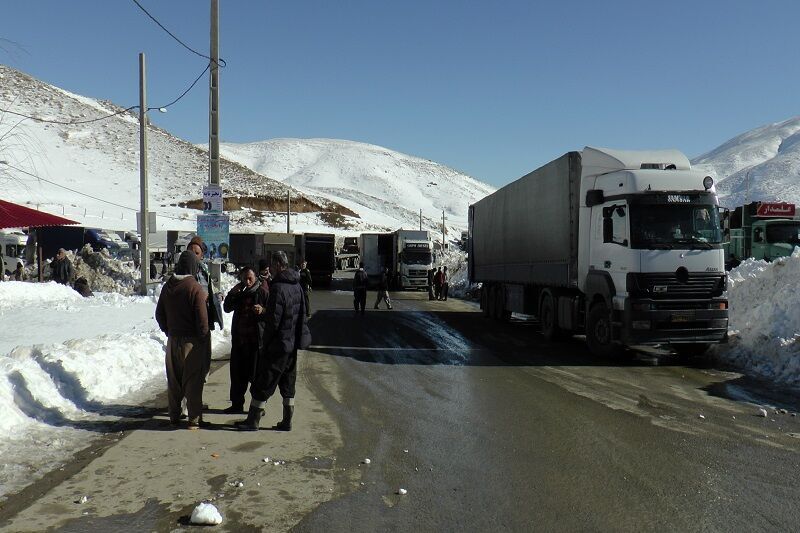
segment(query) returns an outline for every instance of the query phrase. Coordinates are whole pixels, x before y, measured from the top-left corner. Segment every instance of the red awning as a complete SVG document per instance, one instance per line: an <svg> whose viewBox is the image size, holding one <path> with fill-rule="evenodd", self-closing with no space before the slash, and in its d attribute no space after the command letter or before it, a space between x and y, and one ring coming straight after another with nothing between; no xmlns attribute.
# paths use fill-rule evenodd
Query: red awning
<svg viewBox="0 0 800 533"><path fill-rule="evenodd" d="M0 229L7 228L39 227L46 226L57 226L77 224L77 222L54 215L12 203L0 199Z"/></svg>

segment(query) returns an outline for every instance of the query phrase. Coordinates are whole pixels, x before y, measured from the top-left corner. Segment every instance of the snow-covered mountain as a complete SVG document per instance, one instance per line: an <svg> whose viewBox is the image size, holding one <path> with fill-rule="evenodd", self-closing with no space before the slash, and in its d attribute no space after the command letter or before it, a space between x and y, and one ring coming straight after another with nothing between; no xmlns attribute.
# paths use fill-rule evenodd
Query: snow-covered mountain
<svg viewBox="0 0 800 533"><path fill-rule="evenodd" d="M800 117L795 117L785 121L760 127L733 138L717 148L697 157L692 160L692 166L716 173L717 187L721 203L729 208L740 205L746 201L782 201L800 204L800 139Z"/></svg>
<svg viewBox="0 0 800 533"><path fill-rule="evenodd" d="M440 229L443 210L448 227L452 229L466 229L467 206L494 191L492 187L457 171L432 161L404 154L374 145L350 141L326 139L275 139L267 141L243 144L223 143L220 148L221 155L259 173L287 183L311 196L318 195L340 204L358 213L365 221L396 228L418 228L421 209L424 228Z"/></svg>
<svg viewBox="0 0 800 533"><path fill-rule="evenodd" d="M442 165L366 144L329 140L276 140L244 145L224 145L219 171L233 230L285 230L286 194L291 189L293 231L329 231L353 233L419 226L419 209L423 209L423 226L440 232L442 209L452 234L466 227L467 206L494 189ZM0 64L0 109L54 122L40 122L0 111L0 188L3 199L33 206L77 221L87 226L111 229L135 229L139 200L139 126L137 109L126 111L115 104L73 94ZM201 205L202 187L207 181L207 151L150 125L148 157L150 209L157 212L159 229L194 230ZM84 122L76 125L56 122Z"/></svg>

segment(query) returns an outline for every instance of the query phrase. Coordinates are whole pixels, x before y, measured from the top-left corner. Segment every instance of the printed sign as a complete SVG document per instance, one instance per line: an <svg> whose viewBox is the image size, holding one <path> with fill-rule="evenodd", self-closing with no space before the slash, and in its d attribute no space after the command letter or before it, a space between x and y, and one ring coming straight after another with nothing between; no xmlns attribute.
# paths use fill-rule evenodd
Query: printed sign
<svg viewBox="0 0 800 533"><path fill-rule="evenodd" d="M795 215L795 205L787 203L767 203L763 202L758 205L756 216L763 217L770 217L793 218Z"/></svg>
<svg viewBox="0 0 800 533"><path fill-rule="evenodd" d="M207 247L206 258L213 259L227 259L229 248L230 239L229 228L229 215L208 214L198 215L197 222L197 233L203 240Z"/></svg>
<svg viewBox="0 0 800 533"><path fill-rule="evenodd" d="M221 185L207 185L203 187L203 211L209 213L223 213L223 191Z"/></svg>

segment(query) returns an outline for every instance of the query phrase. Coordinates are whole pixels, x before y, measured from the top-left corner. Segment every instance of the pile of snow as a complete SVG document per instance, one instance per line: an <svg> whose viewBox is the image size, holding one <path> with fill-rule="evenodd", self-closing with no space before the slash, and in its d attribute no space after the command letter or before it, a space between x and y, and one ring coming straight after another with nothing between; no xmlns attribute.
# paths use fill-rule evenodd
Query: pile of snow
<svg viewBox="0 0 800 533"><path fill-rule="evenodd" d="M721 360L758 376L794 386L800 385L800 248L796 248L790 257L782 258L770 263L762 260L748 259L729 273L728 297L730 313L729 344L715 347L715 353Z"/></svg>
<svg viewBox="0 0 800 533"><path fill-rule="evenodd" d="M448 295L454 297L462 298L470 296L471 291L475 289L475 286L471 285L468 278L468 271L467 254L464 250L452 245L447 250L436 252L436 267L441 266L446 266L448 271L449 285Z"/></svg>
<svg viewBox="0 0 800 533"><path fill-rule="evenodd" d="M4 459L0 465L0 497L19 488L58 466L95 436L114 430L113 422L135 413L143 402L164 391L166 386L164 359L166 338L153 319L160 286L148 296L128 296L118 293L95 292L95 297L84 298L71 288L54 282L36 283L10 281L0 283L0 410L0 455ZM230 328L232 316L225 314L225 328L212 331L212 354L215 359L226 357L230 350ZM228 291L235 281L232 275L223 275L220 283L222 291Z"/></svg>
<svg viewBox="0 0 800 533"><path fill-rule="evenodd" d="M195 507L190 518L190 523L200 525L218 525L222 523L222 516L214 505L210 503L201 503Z"/></svg>

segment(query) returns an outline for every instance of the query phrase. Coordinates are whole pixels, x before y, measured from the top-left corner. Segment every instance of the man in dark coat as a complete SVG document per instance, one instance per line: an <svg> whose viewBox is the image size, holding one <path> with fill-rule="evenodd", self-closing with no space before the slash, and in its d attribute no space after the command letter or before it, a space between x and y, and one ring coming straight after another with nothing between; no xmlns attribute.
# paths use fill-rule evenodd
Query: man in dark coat
<svg viewBox="0 0 800 533"><path fill-rule="evenodd" d="M441 294L443 282L443 276L442 272L441 267L438 267L436 272L434 275L434 291L436 300L441 300Z"/></svg>
<svg viewBox="0 0 800 533"><path fill-rule="evenodd" d="M254 271L249 267L244 267L240 272L240 283L233 287L224 299L224 312L233 312L231 331L232 335L232 344L229 367L230 373L230 397L231 405L223 411L227 413L244 413L245 394L249 384L253 381L258 354L262 343L264 323L256 312L256 306L266 307L268 292L257 279Z"/></svg>
<svg viewBox="0 0 800 533"><path fill-rule="evenodd" d="M310 317L310 295L312 283L312 279L310 271L308 270L306 261L302 261L299 273L300 279L300 284L303 291L305 309L306 317Z"/></svg>
<svg viewBox="0 0 800 533"><path fill-rule="evenodd" d="M388 290L389 286L388 279L389 274L388 271L388 267L384 267L381 273L381 276L378 285L377 298L373 309L379 309L379 305L382 299L386 303L387 309L391 310L392 308L391 301L389 297Z"/></svg>
<svg viewBox="0 0 800 533"><path fill-rule="evenodd" d="M440 299L447 301L449 289L449 279L447 271L447 266L444 266L441 277L442 284L441 288Z"/></svg>
<svg viewBox="0 0 800 533"><path fill-rule="evenodd" d="M187 401L189 429L196 429L202 426L202 396L205 374L205 354L209 332L206 301L208 297L194 277L199 266L196 258L191 251L184 251L175 266L174 274L164 285L157 304L155 316L160 328L168 337L165 360L168 383L168 400L170 420L174 426L179 423L181 412L181 402L184 397Z"/></svg>
<svg viewBox="0 0 800 533"><path fill-rule="evenodd" d="M260 420L267 402L278 387L283 398L283 420L274 427L284 431L290 431L294 408L297 355L297 350L307 347L310 342L310 336L305 322L304 301L298 273L290 267L285 252L274 252L272 256L271 266L274 273L266 308L257 305L256 310L264 322L264 332L262 344L257 363L255 378L251 386L251 403L246 419L235 424L241 431L255 431L259 429Z"/></svg>
<svg viewBox="0 0 800 533"><path fill-rule="evenodd" d="M50 264L51 272L51 276L54 281L60 284L67 285L72 277L73 273L73 267L66 255L66 251L60 247L55 258Z"/></svg>
<svg viewBox="0 0 800 533"><path fill-rule="evenodd" d="M436 268L431 268L428 272L427 277L428 285L427 287L429 300L434 300L435 296L433 291L434 289L434 277L436 272Z"/></svg>
<svg viewBox="0 0 800 533"><path fill-rule="evenodd" d="M354 294L354 307L357 314L360 308L362 316L365 312L366 299L368 284L368 276L364 269L364 264L362 261L354 276L353 286Z"/></svg>

